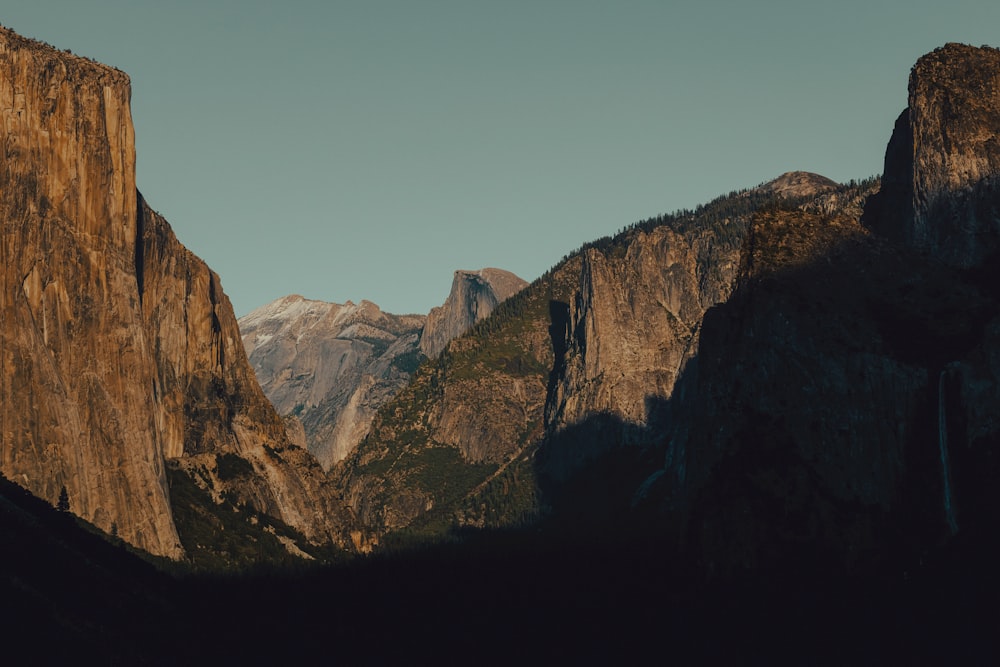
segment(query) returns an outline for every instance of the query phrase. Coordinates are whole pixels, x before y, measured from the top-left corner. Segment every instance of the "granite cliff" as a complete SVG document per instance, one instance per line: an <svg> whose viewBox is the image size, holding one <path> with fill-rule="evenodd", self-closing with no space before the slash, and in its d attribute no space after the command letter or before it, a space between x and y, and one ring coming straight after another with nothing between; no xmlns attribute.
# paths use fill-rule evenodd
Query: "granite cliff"
<svg viewBox="0 0 1000 667"><path fill-rule="evenodd" d="M800 210L776 210L756 215L742 256L740 277L731 299L709 310L703 319L699 354L684 370L668 410L662 437L666 465L639 490L636 502L656 493L675 542L706 572L730 575L775 568L868 567L895 559L904 562L956 533L964 507L971 523L996 512L982 481L968 481L991 458L992 420L968 416L971 401L959 397L974 386L959 387L962 372L992 373L980 361L992 344L986 323L997 313L997 301L976 282L898 244L874 236L850 217L819 215ZM973 426L991 434L976 446L963 430ZM975 385L981 397L996 388L995 379ZM988 403L999 405L994 392Z"/></svg>
<svg viewBox="0 0 1000 667"><path fill-rule="evenodd" d="M155 366L144 328L135 269L138 212L134 175L134 135L129 111L130 83L125 73L53 50L4 30L0 34L0 109L4 124L4 163L0 178L0 219L3 223L2 266L2 440L0 463L5 474L53 503L65 485L74 512L152 552L178 557L182 549L171 517L164 465L167 442L156 426Z"/></svg>
<svg viewBox="0 0 1000 667"><path fill-rule="evenodd" d="M996 133L1000 123L1000 50L948 44L920 58L910 74L908 106L898 118L886 151L883 190L866 206L866 224L882 235L926 251L956 267L977 267L991 261L1000 248L1000 209L997 204L1000 191L1000 139Z"/></svg>
<svg viewBox="0 0 1000 667"><path fill-rule="evenodd" d="M883 548L903 507L904 488L915 483L906 468L917 451L923 457L932 452L927 426L919 422L929 399L929 370L901 352L907 332L899 324L906 319L935 318L944 308L929 299L932 282L946 279L940 272L925 275L926 281L912 281L922 262L868 235L855 219L790 209L762 212L753 217L732 297L706 312L702 324L699 354L683 369L660 436L666 463L662 475L651 477L638 494L639 499L660 484L665 518L679 544L708 572L721 573L788 565L798 557L803 565L819 553L849 563ZM899 300L911 289L912 301Z"/></svg>
<svg viewBox="0 0 1000 667"><path fill-rule="evenodd" d="M727 298L739 263L739 246L746 229L742 220L737 215L721 220L718 229L679 230L666 225L639 232L609 252L594 247L583 251L579 286L571 302L560 306L567 316L564 339L556 342L560 351L549 395L546 423L550 436L584 423L599 413L641 429L657 419L656 410L671 396L677 375L691 356L697 353L700 324L706 308ZM587 449L599 449L607 445L609 434L599 429L575 430L572 458L579 459Z"/></svg>
<svg viewBox="0 0 1000 667"><path fill-rule="evenodd" d="M53 503L65 486L73 513L151 553L178 558L184 551L173 517L167 467L190 473L219 499L225 496L290 524L314 541L342 540L339 512L319 467L307 453L289 446L282 422L261 393L246 358L231 307L215 274L177 241L166 222L146 205L136 191L134 134L130 111L130 81L124 73L0 29L0 113L3 119L3 167L0 171L2 282L0 289L0 405L0 472ZM229 454L247 462L239 478L220 479L218 457Z"/></svg>
<svg viewBox="0 0 1000 667"><path fill-rule="evenodd" d="M500 269L485 268L478 271L455 271L451 290L444 304L431 310L421 335L420 349L428 357L436 357L452 339L466 332L475 324L488 316L499 303L514 295L528 284L514 274Z"/></svg>

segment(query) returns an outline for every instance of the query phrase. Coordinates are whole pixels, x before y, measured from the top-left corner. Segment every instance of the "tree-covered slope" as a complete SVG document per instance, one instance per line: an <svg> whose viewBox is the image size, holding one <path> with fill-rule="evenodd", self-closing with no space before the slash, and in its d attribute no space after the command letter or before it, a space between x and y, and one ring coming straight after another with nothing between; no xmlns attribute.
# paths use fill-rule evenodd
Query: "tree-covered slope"
<svg viewBox="0 0 1000 667"><path fill-rule="evenodd" d="M379 410L368 436L344 462L331 471L371 537L419 523L438 534L455 524L511 524L537 512L531 455L543 433L546 392L553 361L550 326L550 304L570 299L577 281L579 258L571 258L510 299L500 304L490 317L453 342L435 359L423 363L409 384L394 400ZM502 501L486 505L484 499L495 493L490 484L509 488Z"/></svg>
<svg viewBox="0 0 1000 667"><path fill-rule="evenodd" d="M346 460L330 472L359 519L369 546L391 533L437 539L454 527L519 527L547 516L553 500L574 476L613 449L630 444L642 449L656 443L656 406L669 398L677 374L696 349L701 316L708 307L727 298L734 281L751 214L781 197L767 186L731 193L697 209L653 218L586 245L567 256L538 280L499 306L494 313L417 370L410 384L377 414L368 436ZM818 191L790 202L842 208L850 202L859 211L858 199L872 182L835 188L824 182Z"/></svg>

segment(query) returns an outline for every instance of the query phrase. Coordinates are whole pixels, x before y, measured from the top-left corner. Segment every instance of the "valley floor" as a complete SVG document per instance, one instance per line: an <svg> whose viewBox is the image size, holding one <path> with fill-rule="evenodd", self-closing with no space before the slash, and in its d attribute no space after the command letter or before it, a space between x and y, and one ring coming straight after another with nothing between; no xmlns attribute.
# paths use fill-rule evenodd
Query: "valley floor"
<svg viewBox="0 0 1000 667"><path fill-rule="evenodd" d="M33 664L302 664L638 664L651 661L662 664L977 664L997 658L997 545L963 535L922 562L881 567L863 574L840 576L813 564L716 580L692 579L689 567L668 557L670 549L660 541L620 535L613 539L559 535L539 531L473 535L461 543L359 560L344 565L226 575L166 574L73 525L71 517L34 507L18 508L5 498L0 520L4 656Z"/></svg>

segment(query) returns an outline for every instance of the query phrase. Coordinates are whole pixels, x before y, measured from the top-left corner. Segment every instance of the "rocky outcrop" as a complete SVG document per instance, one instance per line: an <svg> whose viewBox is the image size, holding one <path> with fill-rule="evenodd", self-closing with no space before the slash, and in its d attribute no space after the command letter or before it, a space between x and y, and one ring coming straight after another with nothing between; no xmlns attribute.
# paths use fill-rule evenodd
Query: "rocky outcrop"
<svg viewBox="0 0 1000 667"><path fill-rule="evenodd" d="M638 425L646 422L651 403L669 398L677 374L685 361L697 350L697 333L704 310L728 297L739 263L739 244L720 244L711 232L681 234L665 226L633 236L623 252L605 253L595 248L584 251L580 288L570 312L572 322L566 344L565 372L555 391L548 424L557 429L581 422L595 413L608 413Z"/></svg>
<svg viewBox="0 0 1000 667"><path fill-rule="evenodd" d="M428 315L426 324L421 335L420 348L427 357L436 357L450 341L468 330L476 323L487 317L497 305L525 287L527 283L513 273L493 268L487 268L477 271L455 271L450 295L442 306L433 308Z"/></svg>
<svg viewBox="0 0 1000 667"><path fill-rule="evenodd" d="M264 392L280 414L294 417L304 432L305 445L326 469L346 456L365 435L377 409L405 386L422 357L418 348L419 334L426 318L415 315L398 316L383 312L372 302L338 304L309 300L292 294L253 311L239 321L244 347Z"/></svg>
<svg viewBox="0 0 1000 667"><path fill-rule="evenodd" d="M979 267L1000 250L1000 78L1000 50L949 44L920 58L910 74L908 107L897 120L886 153L882 192L871 200L865 211L865 225L886 237L928 251L949 264L961 267Z"/></svg>
<svg viewBox="0 0 1000 667"><path fill-rule="evenodd" d="M558 479L566 479L581 466L615 445L642 445L672 394L679 372L697 351L701 320L707 308L728 298L738 270L740 242L745 233L745 223L736 217L724 223L735 231L727 238L710 229L683 231L666 226L639 232L609 252L593 247L584 251L579 289L565 311L568 321L555 345L560 351L548 397L546 424L549 440L545 473ZM609 433L608 421L618 422L621 426ZM564 437L572 442L560 444ZM599 415L602 425L594 423Z"/></svg>
<svg viewBox="0 0 1000 667"><path fill-rule="evenodd" d="M783 173L778 177L759 186L756 190L785 198L814 197L821 194L831 192L838 189L839 184L831 179L811 172L797 171Z"/></svg>
<svg viewBox="0 0 1000 667"><path fill-rule="evenodd" d="M337 508L317 464L305 452L288 446L283 425L257 386L245 356L233 312L216 275L177 241L166 222L137 195L129 78L121 72L0 30L0 113L3 123L3 166L0 170L0 272L0 400L0 472L53 503L65 486L71 510L101 528L155 554L177 557L183 552L172 516L165 461L182 468L215 469L217 457L227 452L244 458L254 469L239 487L221 485L216 492L231 490L242 501L291 524L315 540L328 541L339 534Z"/></svg>

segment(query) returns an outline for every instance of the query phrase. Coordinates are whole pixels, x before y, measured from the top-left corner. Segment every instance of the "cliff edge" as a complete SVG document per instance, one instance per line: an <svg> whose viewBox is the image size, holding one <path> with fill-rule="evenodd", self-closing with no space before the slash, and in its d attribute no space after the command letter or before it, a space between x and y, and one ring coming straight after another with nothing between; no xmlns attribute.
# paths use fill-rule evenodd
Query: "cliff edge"
<svg viewBox="0 0 1000 667"><path fill-rule="evenodd" d="M151 553L177 558L184 552L171 509L166 462L189 471L198 470L206 486L221 454L236 454L250 463L253 471L219 489L325 543L335 538L338 513L318 465L302 451L288 445L284 427L254 381L230 305L214 272L176 240L167 222L146 205L136 190L134 130L130 110L131 83L124 73L19 36L0 27L0 120L3 124L3 163L0 179L0 472L53 504L65 487L73 513Z"/></svg>

